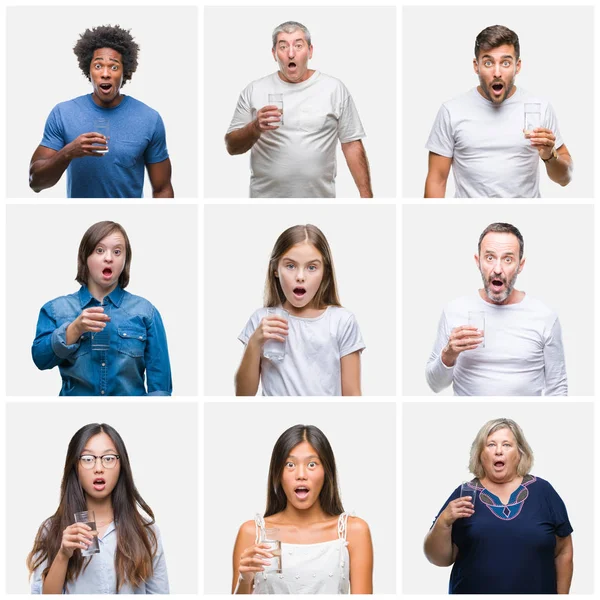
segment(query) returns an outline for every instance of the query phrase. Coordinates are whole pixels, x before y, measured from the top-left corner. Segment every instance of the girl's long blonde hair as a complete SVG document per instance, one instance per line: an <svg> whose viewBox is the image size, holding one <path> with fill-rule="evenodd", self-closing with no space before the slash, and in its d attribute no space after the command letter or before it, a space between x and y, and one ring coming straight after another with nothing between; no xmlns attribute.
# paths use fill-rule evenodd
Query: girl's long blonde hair
<svg viewBox="0 0 600 600"><path fill-rule="evenodd" d="M285 230L278 238L271 253L265 285L264 303L265 307L274 307L282 304L287 301L278 278L275 274L280 260L285 253L296 244L306 242L314 246L322 254L324 272L321 284L313 300L315 308L324 308L328 306L342 306L339 299L331 250L326 238L320 229L312 224L294 226Z"/></svg>

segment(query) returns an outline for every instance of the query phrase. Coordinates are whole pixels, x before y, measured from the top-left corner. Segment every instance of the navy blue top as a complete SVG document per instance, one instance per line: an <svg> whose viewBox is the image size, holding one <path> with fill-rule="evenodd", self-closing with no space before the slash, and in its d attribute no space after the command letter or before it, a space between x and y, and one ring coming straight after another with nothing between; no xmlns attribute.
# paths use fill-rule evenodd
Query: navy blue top
<svg viewBox="0 0 600 600"><path fill-rule="evenodd" d="M90 93L59 104L54 107L47 120L41 145L58 151L82 134L95 131L95 119L105 118L109 123L108 153L98 157L83 157L72 160L67 169L67 197L72 198L142 198L145 165L165 161L168 157L165 128L159 113L141 102L129 96L124 96L118 106L106 108L96 105Z"/></svg>
<svg viewBox="0 0 600 600"><path fill-rule="evenodd" d="M40 311L35 338L32 348L33 359L38 369L51 369L58 365L63 382L60 395L73 396L138 396L143 395L160 396L170 396L172 392L171 374L166 335L161 317L157 309L144 298L130 294L118 286L105 298L102 306L111 319L104 331L108 334L108 349L94 350L92 346L92 333L86 332L73 344L66 344L66 328L86 308L101 305L83 285L78 292L57 298L45 304Z"/></svg>
<svg viewBox="0 0 600 600"><path fill-rule="evenodd" d="M472 483L477 489L474 515L456 520L452 527L452 541L459 549L451 574L449 588L451 594L477 593L482 594L557 594L557 584L554 557L556 542L555 536L566 537L573 531L563 501L548 482L532 475L526 475L521 485L512 494L507 505L503 505L498 497L484 488L476 478ZM449 502L461 496L459 486L448 499L438 515L445 509Z"/></svg>

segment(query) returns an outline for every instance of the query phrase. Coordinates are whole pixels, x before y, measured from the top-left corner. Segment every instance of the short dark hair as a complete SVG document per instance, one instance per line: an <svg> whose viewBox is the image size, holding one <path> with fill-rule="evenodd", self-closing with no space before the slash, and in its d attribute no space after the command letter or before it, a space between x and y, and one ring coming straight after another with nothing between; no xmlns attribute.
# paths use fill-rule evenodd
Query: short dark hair
<svg viewBox="0 0 600 600"><path fill-rule="evenodd" d="M335 458L330 443L322 431L317 426L300 424L289 428L279 437L273 449L270 463L268 479L267 505L264 517L266 518L284 510L287 505L287 498L281 484L282 474L290 452L297 445L306 441L315 449L321 461L325 473L324 482L319 497L321 507L327 515L341 515L344 511L338 490L337 473Z"/></svg>
<svg viewBox="0 0 600 600"><path fill-rule="evenodd" d="M92 225L85 233L80 243L78 254L78 263L76 281L82 285L88 285L89 270L87 264L87 259L94 251L102 239L115 232L119 232L123 235L125 242L125 264L118 281L119 286L123 289L127 287L130 277L130 266L132 255L131 246L126 232L120 224L110 221L103 221Z"/></svg>
<svg viewBox="0 0 600 600"><path fill-rule="evenodd" d="M123 85L130 80L138 65L138 56L139 46L135 41L129 30L125 30L118 25L103 25L85 31L80 37L73 49L78 61L80 69L90 82L90 66L95 50L103 48L111 48L121 54L123 63Z"/></svg>
<svg viewBox="0 0 600 600"><path fill-rule="evenodd" d="M478 60L481 49L485 51L504 45L511 45L515 48L516 60L520 58L520 49L519 38L515 32L502 25L495 25L486 28L479 33L475 42L475 56Z"/></svg>
<svg viewBox="0 0 600 600"><path fill-rule="evenodd" d="M508 223L493 223L487 226L479 237L478 248L478 256L480 253L482 240L489 232L508 233L516 236L519 242L519 260L523 259L524 251L524 240L522 235L516 227Z"/></svg>

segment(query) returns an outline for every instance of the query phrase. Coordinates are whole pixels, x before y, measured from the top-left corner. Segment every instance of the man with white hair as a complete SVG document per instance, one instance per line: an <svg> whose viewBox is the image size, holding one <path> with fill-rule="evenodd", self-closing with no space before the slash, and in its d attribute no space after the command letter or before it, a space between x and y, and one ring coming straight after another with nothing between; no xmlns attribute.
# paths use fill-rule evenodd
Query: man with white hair
<svg viewBox="0 0 600 600"><path fill-rule="evenodd" d="M484 287L475 294L456 299L445 308L439 323L436 342L426 367L426 379L432 390L438 392L452 384L456 396L530 396L543 395L566 396L568 391L566 370L560 323L557 314L538 300L515 288L516 281L525 264L523 236L516 227L507 223L493 223L484 230L479 238L478 253L474 258L481 275Z"/></svg>
<svg viewBox="0 0 600 600"><path fill-rule="evenodd" d="M308 69L308 62L313 53L310 34L305 26L292 20L278 26L272 33L272 54L279 67L278 71L251 83L242 92L225 138L227 150L231 155L242 154L251 149L250 162L251 170L250 197L335 197L336 157L337 139L341 142L342 150L361 197L372 197L369 166L362 140L365 134L352 98L342 82L317 70Z"/></svg>

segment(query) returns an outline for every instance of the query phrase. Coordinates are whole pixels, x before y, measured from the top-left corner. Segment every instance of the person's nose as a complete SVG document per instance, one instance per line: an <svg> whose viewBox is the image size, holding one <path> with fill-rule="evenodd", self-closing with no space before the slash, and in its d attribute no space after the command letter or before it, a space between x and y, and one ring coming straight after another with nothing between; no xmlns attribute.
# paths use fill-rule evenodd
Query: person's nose
<svg viewBox="0 0 600 600"><path fill-rule="evenodd" d="M299 465L296 471L296 479L303 480L307 479L306 478L306 470L304 466L305 465Z"/></svg>
<svg viewBox="0 0 600 600"><path fill-rule="evenodd" d="M299 282L303 282L305 278L304 274L304 270L300 268L298 268L296 274L296 280Z"/></svg>
<svg viewBox="0 0 600 600"><path fill-rule="evenodd" d="M95 460L94 472L97 473L102 473L104 472L104 468L103 466L101 457L96 457Z"/></svg>
<svg viewBox="0 0 600 600"><path fill-rule="evenodd" d="M494 66L493 70L494 78L501 78L501 67L500 63L496 63Z"/></svg>
<svg viewBox="0 0 600 600"><path fill-rule="evenodd" d="M497 455L501 455L503 454L503 450L502 446L497 446L495 450L495 454Z"/></svg>
<svg viewBox="0 0 600 600"><path fill-rule="evenodd" d="M295 57L295 49L293 45L289 47L288 52L288 56L291 60L292 59Z"/></svg>
<svg viewBox="0 0 600 600"><path fill-rule="evenodd" d="M110 251L106 251L104 254L104 261L109 263L113 261L113 257L111 252Z"/></svg>
<svg viewBox="0 0 600 600"><path fill-rule="evenodd" d="M108 66L104 66L101 70L101 78L104 79L110 79L111 74Z"/></svg>

